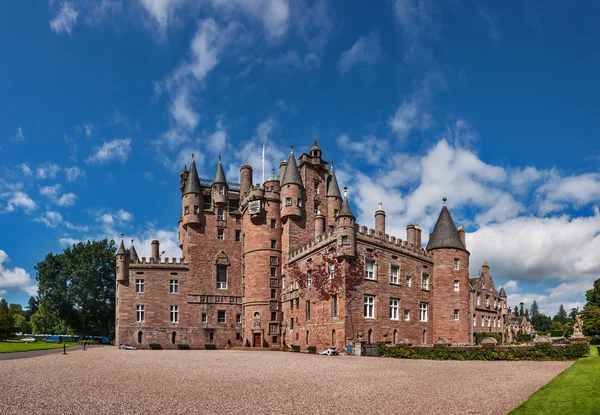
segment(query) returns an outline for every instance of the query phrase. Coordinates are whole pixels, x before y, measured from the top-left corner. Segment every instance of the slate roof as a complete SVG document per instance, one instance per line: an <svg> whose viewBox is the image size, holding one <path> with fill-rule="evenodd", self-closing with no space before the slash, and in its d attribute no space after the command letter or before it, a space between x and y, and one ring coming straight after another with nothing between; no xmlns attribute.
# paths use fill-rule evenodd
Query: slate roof
<svg viewBox="0 0 600 415"><path fill-rule="evenodd" d="M137 261L139 258L135 248L133 244L132 244L129 250L130 254L130 259L133 261Z"/></svg>
<svg viewBox="0 0 600 415"><path fill-rule="evenodd" d="M473 278L469 278L469 284L474 288L479 278L480 277L477 277Z"/></svg>
<svg viewBox="0 0 600 415"><path fill-rule="evenodd" d="M281 186L289 184L296 184L300 186L303 186L301 178L299 172L296 160L293 151L293 147L290 152L290 156L284 173L281 182Z"/></svg>
<svg viewBox="0 0 600 415"><path fill-rule="evenodd" d="M123 240L122 239L118 250L116 254L117 255L126 255L126 249L125 249Z"/></svg>
<svg viewBox="0 0 600 415"><path fill-rule="evenodd" d="M349 204L347 195L345 190L343 203L340 212L339 211L338 217L343 217L343 216L355 218L352 212Z"/></svg>
<svg viewBox="0 0 600 415"><path fill-rule="evenodd" d="M190 193L202 194L200 182L195 163L193 156L192 155L192 160L189 171L187 179L183 191L183 195Z"/></svg>
<svg viewBox="0 0 600 415"><path fill-rule="evenodd" d="M227 183L222 165L221 158L220 154L216 173L213 182L213 184L222 184L227 185Z"/></svg>
<svg viewBox="0 0 600 415"><path fill-rule="evenodd" d="M459 236L449 211L444 202L444 204L429 240L426 250L429 250L441 248L453 248L462 250L466 250Z"/></svg>
<svg viewBox="0 0 600 415"><path fill-rule="evenodd" d="M506 291L505 293L504 287L501 287L499 294L500 297L506 298L507 296Z"/></svg>
<svg viewBox="0 0 600 415"><path fill-rule="evenodd" d="M329 174L331 178L330 178L327 190L327 196L330 197L336 197L342 199L341 193L339 187L335 173L333 167L333 163Z"/></svg>

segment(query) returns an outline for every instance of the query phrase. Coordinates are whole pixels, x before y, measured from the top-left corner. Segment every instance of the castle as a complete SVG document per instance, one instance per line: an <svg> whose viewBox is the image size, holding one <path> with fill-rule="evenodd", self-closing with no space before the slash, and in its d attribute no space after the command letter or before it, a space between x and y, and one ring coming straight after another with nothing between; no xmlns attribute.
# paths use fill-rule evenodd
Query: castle
<svg viewBox="0 0 600 415"><path fill-rule="evenodd" d="M127 250L122 240L116 255L116 344L128 344L143 348L155 343L164 348L175 348L182 343L197 349L211 343L218 347L241 346L263 347L273 345L315 346L320 350L330 346L341 348L356 341L423 344L442 342L472 344L478 332L497 332L507 341L514 339L522 324L511 315L504 290L497 291L485 263L478 278L469 278L469 257L463 227L456 228L445 201L425 249L421 243L421 230L418 225L408 225L405 241L386 234L384 213L381 204L375 214L375 230L357 225L345 192L341 193L332 164L323 160L317 141L309 151L296 159L292 149L288 160L281 163L278 178L274 173L261 184L253 184L253 168L246 163L240 168L240 184L230 183L226 180L220 157L214 181L199 179L193 156L189 170L185 167L180 176L181 205L178 238L183 257L169 259L160 256L159 241L152 241L152 257L140 259L133 244Z"/></svg>

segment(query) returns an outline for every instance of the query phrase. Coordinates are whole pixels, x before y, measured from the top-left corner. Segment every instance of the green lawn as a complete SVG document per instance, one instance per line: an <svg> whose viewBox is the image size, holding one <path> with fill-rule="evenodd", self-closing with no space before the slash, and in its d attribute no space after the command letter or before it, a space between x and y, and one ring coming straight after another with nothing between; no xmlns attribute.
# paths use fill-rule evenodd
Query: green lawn
<svg viewBox="0 0 600 415"><path fill-rule="evenodd" d="M511 412L511 415L530 414L600 414L600 408L600 365L600 357L598 353L598 346L592 345L590 357L580 359L574 364L536 392L520 406Z"/></svg>
<svg viewBox="0 0 600 415"><path fill-rule="evenodd" d="M40 350L60 348L64 347L62 343L57 344L53 343L44 343L43 341L39 341L32 343L23 343L17 340L7 340L9 341L0 342L0 353L21 352L25 351ZM67 347L70 347L74 345L74 343L66 343Z"/></svg>

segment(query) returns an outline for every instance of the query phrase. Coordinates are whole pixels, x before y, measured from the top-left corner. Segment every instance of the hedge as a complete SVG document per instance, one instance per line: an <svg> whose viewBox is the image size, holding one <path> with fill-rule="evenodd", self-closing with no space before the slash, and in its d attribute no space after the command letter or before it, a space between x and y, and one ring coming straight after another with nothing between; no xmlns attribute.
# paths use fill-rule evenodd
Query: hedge
<svg viewBox="0 0 600 415"><path fill-rule="evenodd" d="M516 341L520 343L525 342L531 342L532 340L532 335L530 334L522 334L517 336Z"/></svg>
<svg viewBox="0 0 600 415"><path fill-rule="evenodd" d="M550 332L550 336L553 337L562 337L564 334L565 333L561 330L553 330Z"/></svg>
<svg viewBox="0 0 600 415"><path fill-rule="evenodd" d="M501 334L499 333L493 333L488 332L484 333L477 333L476 338L476 344L480 344L483 339L487 337L489 337L493 338L498 342L500 343L502 339L501 338Z"/></svg>
<svg viewBox="0 0 600 415"><path fill-rule="evenodd" d="M206 344L204 345L205 349L206 350L217 350L217 346L214 344Z"/></svg>
<svg viewBox="0 0 600 415"><path fill-rule="evenodd" d="M521 346L517 347L503 346L459 348L451 347L410 347L402 346L388 347L383 343L378 343L377 350L378 357L386 357L416 359L445 360L485 360L489 361L498 360L534 360L538 361L551 360L574 360L578 358L584 357L589 354L589 345L585 342L575 342L565 346L553 346L550 344L539 344L532 346Z"/></svg>
<svg viewBox="0 0 600 415"><path fill-rule="evenodd" d="M312 354L316 354L317 350L316 346L308 346L308 353Z"/></svg>

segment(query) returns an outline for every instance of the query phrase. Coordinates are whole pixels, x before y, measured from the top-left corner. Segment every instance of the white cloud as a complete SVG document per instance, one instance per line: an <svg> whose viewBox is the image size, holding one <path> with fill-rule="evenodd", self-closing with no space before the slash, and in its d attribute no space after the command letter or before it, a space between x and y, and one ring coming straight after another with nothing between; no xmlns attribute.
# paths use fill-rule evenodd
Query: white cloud
<svg viewBox="0 0 600 415"><path fill-rule="evenodd" d="M337 143L341 150L350 152L356 158L364 158L368 163L373 164L379 163L382 157L386 152L388 148L388 144L385 140L379 139L374 136L365 136L362 140L354 139L351 140L347 134L343 134L337 137Z"/></svg>
<svg viewBox="0 0 600 415"><path fill-rule="evenodd" d="M28 177L32 176L33 173L32 170L27 164L23 163L19 165L19 166L23 175L23 176Z"/></svg>
<svg viewBox="0 0 600 415"><path fill-rule="evenodd" d="M69 207L74 205L77 198L76 194L71 193L67 193L62 195L54 201L57 205L65 207Z"/></svg>
<svg viewBox="0 0 600 415"><path fill-rule="evenodd" d="M79 14L77 10L73 6L70 2L64 1L60 10L58 14L54 19L50 20L50 27L55 33L60 34L63 32L71 35L72 29L76 22Z"/></svg>
<svg viewBox="0 0 600 415"><path fill-rule="evenodd" d="M121 222L128 222L132 220L133 220L133 215L129 212L126 211L122 209L120 209L117 213L118 217Z"/></svg>
<svg viewBox="0 0 600 415"><path fill-rule="evenodd" d="M189 92L181 89L171 104L169 111L176 123L190 129L194 129L197 125L199 121L199 116L191 107L189 100Z"/></svg>
<svg viewBox="0 0 600 415"><path fill-rule="evenodd" d="M140 0L140 3L148 14L155 22L161 34L164 35L170 23L174 20L177 9L189 3L187 0Z"/></svg>
<svg viewBox="0 0 600 415"><path fill-rule="evenodd" d="M429 0L395 0L393 8L396 19L401 28L406 45L406 50L405 61L413 62L415 61L422 62L432 60L432 53L431 48L427 46L428 42L437 39L438 35L438 28L433 19L433 13L435 9L435 4Z"/></svg>
<svg viewBox="0 0 600 415"><path fill-rule="evenodd" d="M11 137L10 136L10 141L15 142L24 141L25 139L25 135L23 131L22 127L19 126L16 131L15 135Z"/></svg>
<svg viewBox="0 0 600 415"><path fill-rule="evenodd" d="M47 186L41 187L39 191L41 195L48 197L52 202L60 206L68 207L73 205L78 197L72 193L60 194L61 186L60 184L56 184L52 186Z"/></svg>
<svg viewBox="0 0 600 415"><path fill-rule="evenodd" d="M57 197L59 193L61 188L61 184L56 184L52 186L45 186L41 187L39 191L41 195L51 198L53 198Z"/></svg>
<svg viewBox="0 0 600 415"><path fill-rule="evenodd" d="M68 168L65 169L65 173L68 181L71 182L76 181L76 180L85 176L85 171L75 166Z"/></svg>
<svg viewBox="0 0 600 415"><path fill-rule="evenodd" d="M47 162L40 165L36 170L36 176L40 179L54 179L57 173L59 172L60 168L56 163Z"/></svg>
<svg viewBox="0 0 600 415"><path fill-rule="evenodd" d="M216 125L215 131L204 139L201 139L201 141L205 141L208 149L214 153L222 152L225 148L227 140L227 133L223 125L222 121L219 120Z"/></svg>
<svg viewBox="0 0 600 415"><path fill-rule="evenodd" d="M17 267L10 269L5 267L4 263L9 261L9 258L5 251L0 250L0 289L7 288L18 288L24 291L30 295L37 295L37 284L31 279L29 274L24 269ZM7 291L1 290L5 293Z"/></svg>
<svg viewBox="0 0 600 415"><path fill-rule="evenodd" d="M233 15L242 13L251 18L259 21L263 24L268 36L272 40L278 40L286 34L289 25L290 7L287 0L212 0L212 3L215 8L224 12L228 15Z"/></svg>
<svg viewBox="0 0 600 415"><path fill-rule="evenodd" d="M15 191L7 202L6 210L10 212L14 212L17 208L21 208L25 213L29 214L36 210L37 206L35 202L25 193L21 191Z"/></svg>
<svg viewBox="0 0 600 415"><path fill-rule="evenodd" d="M112 160L118 160L124 163L128 158L129 154L131 151L131 138L126 138L122 139L116 139L106 142L101 147L95 147L95 153L86 160L86 162L103 164Z"/></svg>
<svg viewBox="0 0 600 415"><path fill-rule="evenodd" d="M37 218L35 221L43 223L48 227L55 228L62 223L62 216L59 212L53 211L46 211L44 215Z"/></svg>
<svg viewBox="0 0 600 415"><path fill-rule="evenodd" d="M76 225L68 221L65 221L64 223L65 227L69 230L81 232L85 232L89 231L89 227L86 225Z"/></svg>
<svg viewBox="0 0 600 415"><path fill-rule="evenodd" d="M568 206L574 205L578 207L582 206L600 199L600 174L594 173L585 174L563 177L556 174L551 175L548 181L539 187L535 192L540 201L539 210L541 214L544 214L563 210Z"/></svg>
<svg viewBox="0 0 600 415"><path fill-rule="evenodd" d="M380 62L383 57L383 51L380 45L380 39L377 31L373 31L366 37L361 36L353 45L350 49L344 52L341 56L338 62L338 68L341 74L345 74L353 68L357 66L372 66Z"/></svg>

